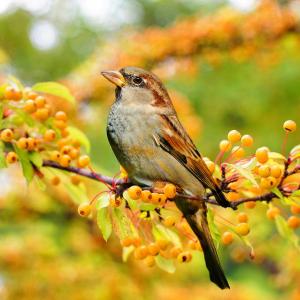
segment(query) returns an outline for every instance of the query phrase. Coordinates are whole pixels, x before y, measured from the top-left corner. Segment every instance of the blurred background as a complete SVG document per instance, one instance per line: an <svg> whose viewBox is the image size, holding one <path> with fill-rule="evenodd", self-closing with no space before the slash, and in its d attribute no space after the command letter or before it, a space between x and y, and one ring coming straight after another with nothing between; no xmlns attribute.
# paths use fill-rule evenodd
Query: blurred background
<svg viewBox="0 0 300 300"><path fill-rule="evenodd" d="M216 0L100 0L0 0L0 81L13 74L28 85L38 82L59 80L70 88L78 101L76 108L68 108L73 123L84 131L91 140L91 154L95 167L112 176L120 169L106 140L105 127L107 112L114 97L113 89L100 75L100 70L120 68L126 65L134 65L153 70L166 83L181 119L204 155L214 159L218 152L218 144L232 128L253 135L256 147L265 146L280 152L283 139L282 122L291 118L299 123L300 99L299 83L300 73L300 1ZM180 266L173 276L156 269L149 269L136 262L122 263L120 245L113 239L106 245L93 221L79 219L71 198L63 189L49 186L46 193L40 192L34 184L29 188L12 189L16 184L24 186L17 176L8 181L6 174L0 172L0 299L226 299L300 299L300 265L299 252L277 235L273 222L266 219L263 204L249 212L253 233L250 238L256 247L257 258L253 261L248 258L249 250L240 245L220 250L226 271L232 284L232 291L220 291L209 283L201 255L188 265ZM289 141L289 147L299 142L299 131ZM96 186L87 181L86 185L92 190L97 190ZM15 175L16 170L12 168L8 171Z"/></svg>

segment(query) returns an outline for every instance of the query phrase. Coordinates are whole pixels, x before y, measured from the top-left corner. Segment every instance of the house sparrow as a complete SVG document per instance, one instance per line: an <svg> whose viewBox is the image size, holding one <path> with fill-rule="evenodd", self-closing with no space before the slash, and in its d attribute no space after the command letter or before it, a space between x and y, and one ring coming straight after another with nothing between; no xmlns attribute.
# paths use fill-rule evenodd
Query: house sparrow
<svg viewBox="0 0 300 300"><path fill-rule="evenodd" d="M206 216L207 210L205 202L201 199L205 194L205 188L210 189L218 203L224 207L230 207L229 203L210 173L195 145L181 124L166 89L158 77L152 73L136 67L126 67L118 71L103 71L102 75L116 86L115 95L115 101L110 110L107 127L107 136L113 151L120 163L125 169L131 182L143 186L151 186L158 181L170 182L180 187L187 194L197 196L200 200L193 200L181 197L175 198L175 202L199 240L203 250L206 264L210 275L210 279L222 289L230 287L222 269L210 232Z"/></svg>

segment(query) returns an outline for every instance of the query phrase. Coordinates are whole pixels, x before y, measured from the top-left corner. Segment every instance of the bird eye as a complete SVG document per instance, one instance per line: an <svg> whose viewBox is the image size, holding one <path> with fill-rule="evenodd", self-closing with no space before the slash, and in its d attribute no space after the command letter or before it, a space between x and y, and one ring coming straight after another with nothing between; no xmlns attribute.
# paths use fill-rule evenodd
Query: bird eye
<svg viewBox="0 0 300 300"><path fill-rule="evenodd" d="M133 77L132 81L134 84L139 86L140 85L143 83L143 79L140 77L134 76L136 77Z"/></svg>

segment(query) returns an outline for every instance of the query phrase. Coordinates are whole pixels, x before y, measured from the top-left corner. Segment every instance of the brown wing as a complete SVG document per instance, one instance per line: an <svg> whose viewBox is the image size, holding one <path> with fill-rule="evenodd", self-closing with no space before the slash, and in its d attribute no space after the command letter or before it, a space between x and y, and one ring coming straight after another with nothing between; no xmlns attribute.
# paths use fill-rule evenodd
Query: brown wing
<svg viewBox="0 0 300 300"><path fill-rule="evenodd" d="M178 119L176 115L161 115L163 126L160 128L163 128L161 132L155 135L154 138L156 142L160 147L171 155L176 159L192 174L207 188L211 190L215 196L217 201L223 206L228 206L229 204L225 197L216 183L213 178L196 147L182 126Z"/></svg>

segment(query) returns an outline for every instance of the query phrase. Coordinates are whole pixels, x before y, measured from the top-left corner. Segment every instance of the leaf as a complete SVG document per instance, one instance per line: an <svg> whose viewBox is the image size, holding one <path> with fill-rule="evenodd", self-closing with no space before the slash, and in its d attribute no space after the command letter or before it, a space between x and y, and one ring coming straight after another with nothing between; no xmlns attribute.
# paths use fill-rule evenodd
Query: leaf
<svg viewBox="0 0 300 300"><path fill-rule="evenodd" d="M140 210L145 211L153 211L157 206L153 204L149 203L141 203L139 207Z"/></svg>
<svg viewBox="0 0 300 300"><path fill-rule="evenodd" d="M38 177L39 176L34 176L33 181L38 187L40 190L45 191L46 189L46 185L43 180Z"/></svg>
<svg viewBox="0 0 300 300"><path fill-rule="evenodd" d="M88 154L90 151L90 142L87 137L82 131L75 127L69 126L68 127L69 137L73 139L74 139L78 140L85 149Z"/></svg>
<svg viewBox="0 0 300 300"><path fill-rule="evenodd" d="M276 187L272 189L271 192L275 194L279 199L283 200L284 197L283 196L280 190Z"/></svg>
<svg viewBox="0 0 300 300"><path fill-rule="evenodd" d="M7 166L5 158L4 147L4 146L3 142L0 142L0 169L5 168Z"/></svg>
<svg viewBox="0 0 300 300"><path fill-rule="evenodd" d="M87 201L87 202L89 201L88 197L84 188L84 186L77 186L73 184L69 183L65 183L65 186L69 193L69 195L75 203L79 205L82 202Z"/></svg>
<svg viewBox="0 0 300 300"><path fill-rule="evenodd" d="M138 208L137 201L130 198L127 191L126 190L123 194L123 197L127 202L129 206L132 210L134 210Z"/></svg>
<svg viewBox="0 0 300 300"><path fill-rule="evenodd" d="M123 239L128 236L132 236L135 235L134 227L131 222L128 218L123 212L120 208L113 208L112 212L113 220L113 221L117 228L117 233L120 239Z"/></svg>
<svg viewBox="0 0 300 300"><path fill-rule="evenodd" d="M29 158L30 160L36 167L41 168L43 164L43 160L40 154L41 153L35 152L30 152L29 154Z"/></svg>
<svg viewBox="0 0 300 300"><path fill-rule="evenodd" d="M97 209L99 209L104 208L109 206L110 196L108 193L103 193L97 200Z"/></svg>
<svg viewBox="0 0 300 300"><path fill-rule="evenodd" d="M286 157L279 153L275 152L269 152L269 154L268 154L270 159L284 161L288 160L286 158Z"/></svg>
<svg viewBox="0 0 300 300"><path fill-rule="evenodd" d="M159 268L169 273L174 273L176 269L174 264L172 260L168 259L165 258L160 255L159 255L155 257L155 259L156 263Z"/></svg>
<svg viewBox="0 0 300 300"><path fill-rule="evenodd" d="M286 221L282 216L278 215L275 219L276 226L279 233L282 237L287 239L299 250L300 250L299 245L299 238L289 226L288 228L288 225Z"/></svg>
<svg viewBox="0 0 300 300"><path fill-rule="evenodd" d="M165 239L172 242L173 243L177 246L182 248L182 244L180 239L176 232L170 229L165 227L160 224L156 224L153 228L152 230L154 235L156 239Z"/></svg>
<svg viewBox="0 0 300 300"><path fill-rule="evenodd" d="M213 238L216 243L218 249L220 240L221 235L219 230L214 221L214 214L211 208L208 208L207 217L209 225L210 230Z"/></svg>
<svg viewBox="0 0 300 300"><path fill-rule="evenodd" d="M249 169L236 165L232 164L227 164L231 167L240 173L240 175L241 175L245 178L249 180L254 186L258 186L258 185L253 175Z"/></svg>
<svg viewBox="0 0 300 300"><path fill-rule="evenodd" d="M32 164L31 164L28 152L19 148L15 145L14 146L15 151L18 156L20 163L22 167L23 174L26 179L27 183L30 183L34 175L34 172Z"/></svg>
<svg viewBox="0 0 300 300"><path fill-rule="evenodd" d="M75 100L73 96L67 87L59 83L55 82L40 82L42 83L38 83L33 86L32 89L33 90L37 92L42 92L48 94L49 94L60 97L68 101L73 104L75 104Z"/></svg>
<svg viewBox="0 0 300 300"><path fill-rule="evenodd" d="M112 232L112 224L111 219L109 215L108 208L106 207L102 207L104 208L99 209L97 213L97 223L102 233L104 240L107 242Z"/></svg>

